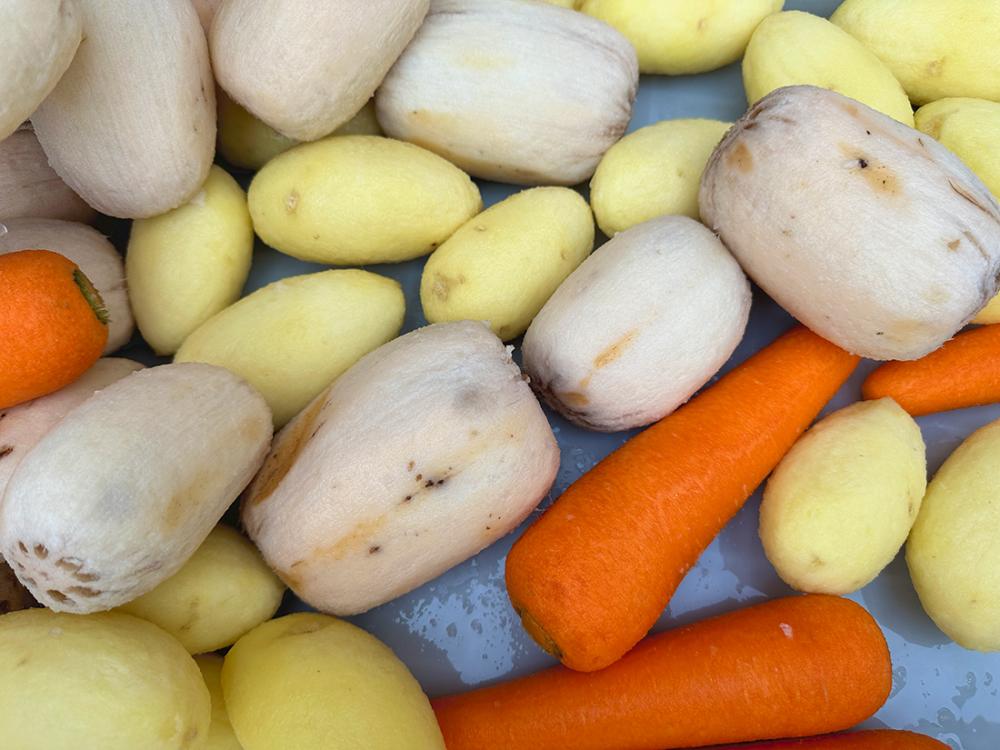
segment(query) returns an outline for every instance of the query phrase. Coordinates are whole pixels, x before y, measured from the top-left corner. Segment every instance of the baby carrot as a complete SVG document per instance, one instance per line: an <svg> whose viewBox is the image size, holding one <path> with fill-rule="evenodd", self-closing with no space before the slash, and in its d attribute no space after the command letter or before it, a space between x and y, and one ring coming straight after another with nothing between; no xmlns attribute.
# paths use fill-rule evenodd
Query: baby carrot
<svg viewBox="0 0 1000 750"><path fill-rule="evenodd" d="M775 600L652 636L611 667L595 673L579 673L559 666L513 681L432 701L448 750L654 750L751 741L763 738L810 735L846 729L872 715L887 698L891 687L891 660L881 629L863 608L847 599L824 595L804 595Z"/></svg>
<svg viewBox="0 0 1000 750"><path fill-rule="evenodd" d="M634 646L655 622L691 565L803 432L856 366L859 359L799 326L769 345L669 416L629 441L573 484L520 538L507 557L506 578L509 596L526 629L540 645L575 670L590 671L607 667Z"/></svg>
<svg viewBox="0 0 1000 750"><path fill-rule="evenodd" d="M1000 325L988 325L959 334L940 348L918 360L889 362L874 370L863 383L862 394L866 400L891 396L901 407L914 416L949 410L1000 402Z"/></svg>
<svg viewBox="0 0 1000 750"><path fill-rule="evenodd" d="M100 356L108 336L107 319L100 296L86 277L74 263L63 256L46 250L24 250L0 256L0 409L48 394L72 382L86 371Z"/></svg>
<svg viewBox="0 0 1000 750"><path fill-rule="evenodd" d="M950 750L949 746L940 741L922 734L895 730L872 730L846 734L828 735L827 736L746 744L713 748L712 750Z"/></svg>

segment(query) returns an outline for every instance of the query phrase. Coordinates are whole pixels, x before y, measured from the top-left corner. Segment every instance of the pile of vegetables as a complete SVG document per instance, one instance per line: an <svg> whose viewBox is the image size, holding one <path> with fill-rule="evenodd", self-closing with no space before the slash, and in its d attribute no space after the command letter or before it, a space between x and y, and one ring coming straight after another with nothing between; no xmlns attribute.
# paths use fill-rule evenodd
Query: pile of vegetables
<svg viewBox="0 0 1000 750"><path fill-rule="evenodd" d="M383 0L316 3L250 0L10 0L0 5L0 651L0 746L6 750L275 750L657 750L693 747L943 750L940 739L890 728L852 732L882 708L893 687L893 657L877 621L849 596L874 580L902 549L923 609L943 633L968 650L1000 651L1000 419L971 434L929 481L921 416L1000 402L1000 4L977 0L845 0L830 19L784 8L782 0ZM431 700L392 649L345 619L405 596L529 522L505 558L505 589L525 631L560 664L521 678ZM760 486L759 543L779 577L798 593L650 634L689 570ZM641 75L700 74L740 61L748 109L736 122L673 118L628 133ZM594 432L637 430L544 508L560 470L559 417ZM750 325L754 283L800 323L728 369ZM311 265L307 272L247 288L258 242ZM424 259L416 295L373 266ZM518 185L518 192L484 209L482 179ZM847 383L863 358L877 361L856 394ZM837 393L862 398L817 420Z"/></svg>

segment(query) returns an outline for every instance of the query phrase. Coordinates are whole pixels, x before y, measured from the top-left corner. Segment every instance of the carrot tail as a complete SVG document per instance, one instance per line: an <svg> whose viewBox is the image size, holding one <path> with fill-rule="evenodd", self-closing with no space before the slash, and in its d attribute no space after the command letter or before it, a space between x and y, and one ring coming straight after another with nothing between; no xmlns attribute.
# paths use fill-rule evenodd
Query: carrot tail
<svg viewBox="0 0 1000 750"><path fill-rule="evenodd" d="M866 400L890 396L913 416L1000 402L1000 325L988 325L962 333L932 353L916 361L886 363L871 373L862 386L862 395Z"/></svg>
<svg viewBox="0 0 1000 750"><path fill-rule="evenodd" d="M617 663L600 672L580 673L559 666L510 682L436 700L432 703L449 750L657 750L817 734L845 729L870 716L887 698L891 685L891 667L888 649L879 627L863 608L849 600L822 594L782 598L650 637Z"/></svg>
<svg viewBox="0 0 1000 750"><path fill-rule="evenodd" d="M506 577L509 595L529 634L572 669L591 671L608 666L634 646L655 622L691 565L783 456L854 369L859 359L799 326L746 361L688 403L636 437L580 478L516 543L507 558Z"/></svg>
<svg viewBox="0 0 1000 750"><path fill-rule="evenodd" d="M873 730L846 734L830 735L818 737L757 743L745 745L717 747L712 750L950 750L949 746L942 742L922 734L895 730Z"/></svg>

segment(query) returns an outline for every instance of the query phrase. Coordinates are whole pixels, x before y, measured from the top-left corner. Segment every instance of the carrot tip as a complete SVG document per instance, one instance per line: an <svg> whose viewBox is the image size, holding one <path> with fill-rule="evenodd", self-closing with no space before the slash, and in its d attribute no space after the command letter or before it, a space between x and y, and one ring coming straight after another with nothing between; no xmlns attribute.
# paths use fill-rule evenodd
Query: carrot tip
<svg viewBox="0 0 1000 750"><path fill-rule="evenodd" d="M515 609L520 618L524 629L542 649L554 657L558 659L562 660L563 655L561 650L555 641L541 626L527 610L519 608Z"/></svg>
<svg viewBox="0 0 1000 750"><path fill-rule="evenodd" d="M73 279L87 302L100 322L104 325L108 325L109 321L109 315L101 295L86 276L80 269L73 270Z"/></svg>

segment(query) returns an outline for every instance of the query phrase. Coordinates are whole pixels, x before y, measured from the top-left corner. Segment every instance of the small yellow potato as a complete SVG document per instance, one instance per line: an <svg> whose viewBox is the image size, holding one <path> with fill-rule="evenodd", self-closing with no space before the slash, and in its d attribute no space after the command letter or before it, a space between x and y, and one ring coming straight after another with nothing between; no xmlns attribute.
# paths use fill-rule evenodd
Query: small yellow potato
<svg viewBox="0 0 1000 750"><path fill-rule="evenodd" d="M330 750L335 747L374 750L444 750L444 743L429 702L415 679L390 649L368 633L340 619L313 613L297 613L264 623L240 639L226 656L221 679L230 721L243 750L273 750L278 747L299 750Z"/></svg>
<svg viewBox="0 0 1000 750"><path fill-rule="evenodd" d="M583 0L580 10L613 26L631 41L638 53L640 71L644 73L674 75L702 73L730 64L740 58L755 28L765 16L783 9L783 0L659 0Z"/></svg>
<svg viewBox="0 0 1000 750"><path fill-rule="evenodd" d="M210 696L194 661L174 639L147 621L119 613L77 615L56 613L47 609L28 609L0 616L0 717L0 746L7 750L80 750L92 748L103 750L185 750L203 749L210 719Z"/></svg>
<svg viewBox="0 0 1000 750"><path fill-rule="evenodd" d="M491 207L465 224L428 259L422 275L420 294L425 317L432 323L466 320L486 321L500 338L507 341L520 335L559 285L592 251L594 239L594 222L589 206L577 191L561 187L541 187L520 192Z"/></svg>
<svg viewBox="0 0 1000 750"><path fill-rule="evenodd" d="M1000 57L997 53L997 40L1000 27L1000 3L989 0L844 0L830 19L860 41L887 64L915 104L920 105L946 97L973 97L1000 101Z"/></svg>
<svg viewBox="0 0 1000 750"><path fill-rule="evenodd" d="M244 192L232 177L218 166L212 166L203 188L185 205L158 216L133 222L126 255L126 275L132 308L141 334L158 355L172 355L193 330L238 299L248 276L252 257L254 234Z"/></svg>
<svg viewBox="0 0 1000 750"><path fill-rule="evenodd" d="M996 531L1000 522L1000 487L996 480L996 467L1000 461L1000 423L999 419L974 432L947 459L929 484L921 509L907 543L906 558L912 581L926 612L943 632L963 647L980 651L1000 651L1000 547L996 542Z"/></svg>
<svg viewBox="0 0 1000 750"><path fill-rule="evenodd" d="M405 302L400 285L394 280L365 271L353 269L328 271L286 278L261 288L206 321L183 342L174 359L178 362L203 362L224 367L242 377L261 393L272 410L276 427L285 424L338 376L368 352L397 336L402 326Z"/></svg>
<svg viewBox="0 0 1000 750"><path fill-rule="evenodd" d="M147 593L122 606L119 610L152 622L173 636L192 654L208 652L229 646L245 633L274 615L280 604L285 587L272 572L251 542L231 527L218 525L179 571Z"/></svg>
<svg viewBox="0 0 1000 750"><path fill-rule="evenodd" d="M296 147L271 160L256 175L249 188L249 204L255 230L265 242L280 251L302 260L335 265L357 265L398 262L425 255L446 240L458 227L481 210L482 203L479 191L468 175L444 159L418 146L378 136L352 135L325 139Z"/></svg>
<svg viewBox="0 0 1000 750"><path fill-rule="evenodd" d="M812 427L791 449L768 480L761 506L759 531L766 555L783 581L799 591L843 595L865 586L893 559L902 546L919 511L926 486L925 446L918 425L893 399L885 398L856 403L829 415Z"/></svg>
<svg viewBox="0 0 1000 750"><path fill-rule="evenodd" d="M701 176L712 152L732 124L708 119L679 119L664 121L647 126L627 135L604 155L590 183L590 201L600 229L609 237L632 226L662 215L682 215L695 219L699 218L698 193Z"/></svg>
<svg viewBox="0 0 1000 750"><path fill-rule="evenodd" d="M742 65L743 80L749 105L753 104L775 89L796 84L809 84L833 90L859 101L912 127L914 123L913 111L907 95L888 67L872 52L856 39L825 18L799 11L788 11L769 16L763 20L754 32L746 49Z"/></svg>
<svg viewBox="0 0 1000 750"><path fill-rule="evenodd" d="M205 683L210 695L211 703L211 719L205 743L199 750L243 750L232 729L226 708L222 689L221 676L223 664L223 658L216 654L203 654L195 657L195 661L202 674Z"/></svg>
<svg viewBox="0 0 1000 750"><path fill-rule="evenodd" d="M26 124L0 142L0 220L24 217L57 219L70 221L89 222L95 218L96 212L60 178L52 168L30 124Z"/></svg>
<svg viewBox="0 0 1000 750"><path fill-rule="evenodd" d="M219 90L217 94L219 126L219 149L225 159L235 166L251 170L258 170L272 158L298 144L296 140L283 135L252 115L248 111L228 97L223 91ZM356 115L334 131L333 135L381 135L382 131L375 116L374 100L370 100Z"/></svg>

